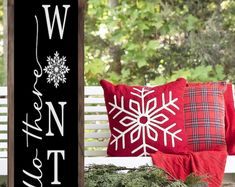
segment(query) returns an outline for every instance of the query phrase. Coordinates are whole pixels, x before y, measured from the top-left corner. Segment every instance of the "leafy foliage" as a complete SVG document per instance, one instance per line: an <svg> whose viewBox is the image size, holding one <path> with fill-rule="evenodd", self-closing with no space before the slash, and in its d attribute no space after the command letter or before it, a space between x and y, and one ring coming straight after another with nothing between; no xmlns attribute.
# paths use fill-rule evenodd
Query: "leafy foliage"
<svg viewBox="0 0 235 187"><path fill-rule="evenodd" d="M5 29L7 28L4 28L3 19L3 1L0 1L0 86L6 85L6 66L5 68L6 63L4 63L3 53L4 51L3 47L4 43L4 29Z"/></svg>
<svg viewBox="0 0 235 187"><path fill-rule="evenodd" d="M194 187L198 186L202 186L205 185L205 182L203 182L205 178L206 180L207 176L199 176L193 173L191 174L186 178L185 183L186 185L190 186L194 186Z"/></svg>
<svg viewBox="0 0 235 187"><path fill-rule="evenodd" d="M153 166L143 166L139 168L133 168L119 167L112 165L92 165L87 168L85 172L85 187L131 187L135 186L136 187L184 187L196 185L202 184L201 185L205 184L202 177L194 175L191 175L187 178L185 183L181 181L174 179L169 179L171 176L161 169L157 168Z"/></svg>
<svg viewBox="0 0 235 187"><path fill-rule="evenodd" d="M163 74L159 77L157 77L153 80L150 81L150 84L159 84L168 82L176 80L179 77L183 77L187 79L189 81L197 81L201 82L212 81L223 80L225 79L224 70L222 66L221 65L217 65L213 68L212 66L206 66L202 65L194 68L184 68L180 70L174 71L173 70L173 74L169 76L167 76Z"/></svg>
<svg viewBox="0 0 235 187"><path fill-rule="evenodd" d="M106 0L89 0L85 20L85 80L87 85L97 85L102 77L114 82L121 82L131 84L153 84L166 82L180 76L185 76L191 81L202 81L235 79L235 63L233 62L235 58L235 1L231 0L212 0L198 1L176 0L124 0L120 1L116 0L109 0L108 4ZM116 2L114 6L110 6L111 2Z"/></svg>
<svg viewBox="0 0 235 187"><path fill-rule="evenodd" d="M6 70L5 65L3 61L3 56L0 55L0 86L6 85Z"/></svg>
<svg viewBox="0 0 235 187"><path fill-rule="evenodd" d="M0 187L6 187L6 183L5 182L2 184L0 184Z"/></svg>

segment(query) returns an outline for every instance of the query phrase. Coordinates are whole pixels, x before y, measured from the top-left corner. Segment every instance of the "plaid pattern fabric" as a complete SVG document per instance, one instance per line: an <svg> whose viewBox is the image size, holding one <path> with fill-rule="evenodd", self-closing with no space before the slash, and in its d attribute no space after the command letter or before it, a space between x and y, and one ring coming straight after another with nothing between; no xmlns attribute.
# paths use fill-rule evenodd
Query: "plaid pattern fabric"
<svg viewBox="0 0 235 187"><path fill-rule="evenodd" d="M226 83L220 82L215 83L189 83L185 90L184 97L185 126L186 133L188 137L188 142L189 148L193 151L216 150L224 149L226 145L225 136L225 121L224 123L225 113L224 98L223 94L226 87Z"/></svg>

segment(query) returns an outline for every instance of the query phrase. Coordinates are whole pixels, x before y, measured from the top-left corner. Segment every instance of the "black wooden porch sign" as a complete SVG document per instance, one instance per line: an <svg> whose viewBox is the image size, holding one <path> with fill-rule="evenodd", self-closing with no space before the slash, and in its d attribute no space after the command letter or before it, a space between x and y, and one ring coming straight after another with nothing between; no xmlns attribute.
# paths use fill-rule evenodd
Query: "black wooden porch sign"
<svg viewBox="0 0 235 187"><path fill-rule="evenodd" d="M46 187L53 186L74 187L78 187L78 125L77 117L78 109L78 29L78 5L77 0L31 0L27 1L15 0L15 21L14 48L15 52L14 61L14 82L15 98L14 147L15 157L14 166L14 186L19 187L23 186L30 187Z"/></svg>

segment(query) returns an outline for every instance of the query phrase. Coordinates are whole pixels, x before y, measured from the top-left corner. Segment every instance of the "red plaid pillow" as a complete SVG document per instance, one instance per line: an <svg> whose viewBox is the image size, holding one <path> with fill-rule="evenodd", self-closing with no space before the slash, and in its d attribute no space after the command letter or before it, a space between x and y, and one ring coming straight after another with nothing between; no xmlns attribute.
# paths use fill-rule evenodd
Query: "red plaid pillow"
<svg viewBox="0 0 235 187"><path fill-rule="evenodd" d="M225 114L224 97L223 93L224 93L226 87L226 83L220 82L215 83L189 83L185 89L184 98L185 127L186 132L188 140L189 149L194 151L215 150L219 150L224 149L226 145L225 138L225 126L224 122Z"/></svg>
<svg viewBox="0 0 235 187"><path fill-rule="evenodd" d="M227 88L224 94L226 110L225 122L226 132L225 131L226 136L227 150L229 155L235 155L235 102L234 98L235 94L235 88L233 84L229 83L228 85L227 83Z"/></svg>
<svg viewBox="0 0 235 187"><path fill-rule="evenodd" d="M185 79L177 79L179 80L164 85L153 87L136 86L118 85L114 85L106 80L101 80L101 86L103 87L106 106L108 115L111 134L110 141L108 146L107 153L110 156L146 156L159 150L165 152L181 152L185 150L187 145L186 136L184 132L183 98L184 89L186 84Z"/></svg>

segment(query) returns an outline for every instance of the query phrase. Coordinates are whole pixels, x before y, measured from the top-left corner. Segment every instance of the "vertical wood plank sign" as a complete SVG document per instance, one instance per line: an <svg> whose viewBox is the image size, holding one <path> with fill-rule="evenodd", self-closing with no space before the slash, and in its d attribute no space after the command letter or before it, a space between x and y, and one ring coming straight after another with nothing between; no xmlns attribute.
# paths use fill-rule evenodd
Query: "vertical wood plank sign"
<svg viewBox="0 0 235 187"><path fill-rule="evenodd" d="M82 66L78 53L79 27L79 19L78 0L36 0L28 1L14 0L14 66L13 80L14 86L14 112L9 114L14 114L13 126L14 132L9 132L11 137L13 133L14 148L10 147L10 153L14 153L14 165L9 165L10 174L14 176L13 180L9 180L10 186L21 187L47 187L51 186L74 187L80 186L78 177L79 173L79 164L78 145L78 135L79 131L78 126L79 117L82 113L83 108L78 108L78 104L82 99L83 93L78 94L78 89L83 84L79 78L79 73L83 76L83 72L78 72L79 64ZM9 154L9 159L11 163L11 154Z"/></svg>

